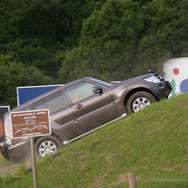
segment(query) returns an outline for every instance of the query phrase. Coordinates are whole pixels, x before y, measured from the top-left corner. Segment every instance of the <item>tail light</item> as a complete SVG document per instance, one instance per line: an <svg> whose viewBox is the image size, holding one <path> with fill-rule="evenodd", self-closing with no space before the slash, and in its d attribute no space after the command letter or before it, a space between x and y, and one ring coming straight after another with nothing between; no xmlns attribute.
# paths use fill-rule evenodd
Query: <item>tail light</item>
<svg viewBox="0 0 188 188"><path fill-rule="evenodd" d="M3 124L2 120L0 120L0 135L1 137L4 133Z"/></svg>

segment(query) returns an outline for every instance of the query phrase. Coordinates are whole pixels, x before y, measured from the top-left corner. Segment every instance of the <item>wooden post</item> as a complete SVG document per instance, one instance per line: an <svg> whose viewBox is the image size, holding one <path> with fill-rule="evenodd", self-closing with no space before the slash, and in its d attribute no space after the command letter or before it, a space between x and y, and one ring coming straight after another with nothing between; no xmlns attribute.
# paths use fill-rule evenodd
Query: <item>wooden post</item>
<svg viewBox="0 0 188 188"><path fill-rule="evenodd" d="M136 188L136 180L134 172L129 172L131 173L128 173L129 184L129 188Z"/></svg>

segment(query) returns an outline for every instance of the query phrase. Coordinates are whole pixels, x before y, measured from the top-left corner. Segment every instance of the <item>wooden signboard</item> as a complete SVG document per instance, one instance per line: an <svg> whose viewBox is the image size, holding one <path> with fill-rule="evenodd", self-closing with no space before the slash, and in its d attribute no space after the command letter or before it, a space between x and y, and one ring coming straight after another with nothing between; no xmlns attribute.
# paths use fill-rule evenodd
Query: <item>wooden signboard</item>
<svg viewBox="0 0 188 188"><path fill-rule="evenodd" d="M49 110L47 109L43 110L25 111L14 112L11 112L10 117L11 115L11 119L12 127L11 125L12 131L12 136L15 138L32 137L50 135L51 133L51 127L49 117Z"/></svg>

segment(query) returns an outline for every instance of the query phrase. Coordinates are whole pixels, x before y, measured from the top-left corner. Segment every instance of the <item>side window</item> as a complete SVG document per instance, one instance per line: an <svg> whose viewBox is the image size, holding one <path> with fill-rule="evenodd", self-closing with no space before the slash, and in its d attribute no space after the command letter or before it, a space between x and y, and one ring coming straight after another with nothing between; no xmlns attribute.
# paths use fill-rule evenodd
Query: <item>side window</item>
<svg viewBox="0 0 188 188"><path fill-rule="evenodd" d="M60 110L68 106L64 95L63 95L62 91L58 91L58 92L52 94L48 96L43 99L36 102L35 103L35 108L38 109L45 109L45 108L49 109L50 113L51 114Z"/></svg>
<svg viewBox="0 0 188 188"><path fill-rule="evenodd" d="M96 85L86 82L81 82L79 83L66 88L65 89L66 92L73 104L74 103L75 103L87 98L95 94L93 93L92 88Z"/></svg>
<svg viewBox="0 0 188 188"><path fill-rule="evenodd" d="M23 107L18 110L20 111L25 111L34 110L34 108L33 104L29 104L29 105Z"/></svg>

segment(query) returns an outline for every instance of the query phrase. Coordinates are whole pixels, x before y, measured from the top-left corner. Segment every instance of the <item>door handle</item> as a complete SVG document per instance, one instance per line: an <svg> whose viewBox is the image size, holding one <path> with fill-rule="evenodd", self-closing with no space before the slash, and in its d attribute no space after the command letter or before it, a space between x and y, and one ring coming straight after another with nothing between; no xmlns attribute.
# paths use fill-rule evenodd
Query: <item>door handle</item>
<svg viewBox="0 0 188 188"><path fill-rule="evenodd" d="M74 108L77 109L78 109L82 107L83 105L84 104L79 104Z"/></svg>

